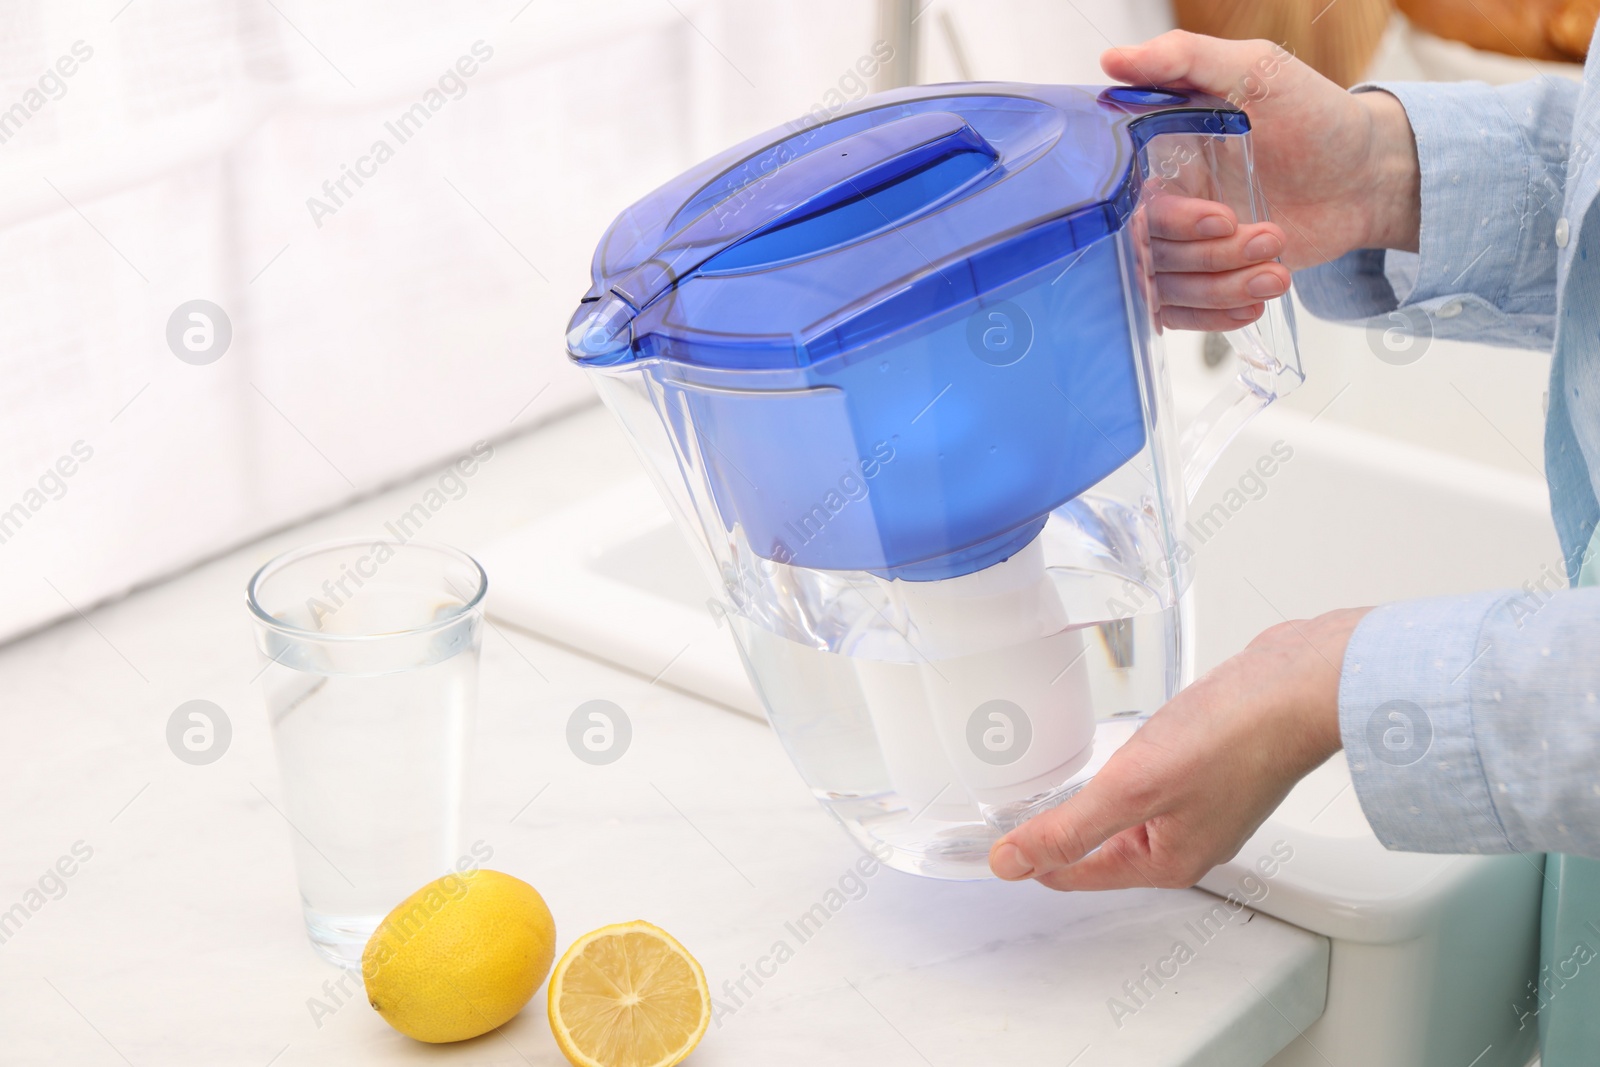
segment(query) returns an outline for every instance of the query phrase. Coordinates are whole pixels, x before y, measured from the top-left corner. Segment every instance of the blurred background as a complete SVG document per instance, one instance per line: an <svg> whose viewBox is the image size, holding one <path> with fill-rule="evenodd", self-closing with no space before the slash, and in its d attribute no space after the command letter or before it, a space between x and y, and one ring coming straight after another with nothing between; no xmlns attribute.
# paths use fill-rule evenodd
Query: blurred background
<svg viewBox="0 0 1600 1067"><path fill-rule="evenodd" d="M1098 83L1098 53L1182 25L1228 36L1271 36L1346 85L1364 77L1520 79L1550 71L1574 77L1587 35L1562 34L1569 3L1388 3L1003 0L462 0L448 5L407 0L3 0L0 24L0 640L43 626L263 534L414 475L472 446L526 432L594 399L562 353L562 328L588 283L587 262L599 234L624 206L697 160L762 130L900 83L977 79ZM1415 360L1380 359L1369 331L1300 319L1309 382L1288 403L1317 417L1498 473L1519 493L1541 495L1544 355L1436 342ZM1168 348L1178 391L1209 392L1225 369L1197 336Z"/></svg>

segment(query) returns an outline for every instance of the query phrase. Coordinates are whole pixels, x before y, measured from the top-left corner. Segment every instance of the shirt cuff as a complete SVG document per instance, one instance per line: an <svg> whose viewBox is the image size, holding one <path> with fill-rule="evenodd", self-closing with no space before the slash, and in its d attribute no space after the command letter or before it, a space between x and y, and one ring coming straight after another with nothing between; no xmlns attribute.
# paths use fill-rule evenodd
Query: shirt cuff
<svg viewBox="0 0 1600 1067"><path fill-rule="evenodd" d="M1542 176L1543 162L1526 139L1500 93L1482 82L1450 84L1389 82L1358 85L1353 91L1381 90L1397 98L1404 108L1413 131L1420 168L1421 208L1419 247L1411 289L1397 294L1403 306L1463 293L1475 294L1494 306L1507 307L1516 266L1525 259L1522 244L1536 232L1554 231L1554 214L1562 205L1535 202L1533 184L1536 169ZM1553 212L1547 228L1523 224L1541 210Z"/></svg>
<svg viewBox="0 0 1600 1067"><path fill-rule="evenodd" d="M1473 666L1481 655L1485 619L1510 594L1495 592L1388 604L1374 609L1358 625L1347 648L1340 680L1339 710L1341 734L1355 790L1368 820L1384 847L1419 852L1452 853L1503 852L1514 850L1492 799L1473 727Z"/></svg>
<svg viewBox="0 0 1600 1067"><path fill-rule="evenodd" d="M1365 248L1293 275L1301 302L1316 316L1337 320L1373 320L1374 329L1466 339L1519 347L1548 348L1554 331L1555 253L1553 239L1563 180L1553 169L1565 160L1544 157L1549 145L1534 145L1512 113L1513 104L1535 106L1530 90L1498 90L1482 83L1383 83L1357 85L1352 92L1381 90L1401 101L1415 137L1420 173L1421 211L1418 253Z"/></svg>
<svg viewBox="0 0 1600 1067"><path fill-rule="evenodd" d="M1393 284L1385 272L1387 252L1380 249L1359 249L1329 262L1293 272L1294 286L1302 304L1317 317L1337 321L1367 319L1398 309L1399 303Z"/></svg>

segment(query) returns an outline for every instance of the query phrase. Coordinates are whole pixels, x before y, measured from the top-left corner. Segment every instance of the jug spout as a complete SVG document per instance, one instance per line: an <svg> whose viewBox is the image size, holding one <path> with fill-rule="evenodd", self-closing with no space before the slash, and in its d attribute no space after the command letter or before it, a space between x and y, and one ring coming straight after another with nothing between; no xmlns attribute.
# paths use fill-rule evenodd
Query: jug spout
<svg viewBox="0 0 1600 1067"><path fill-rule="evenodd" d="M606 366L627 360L632 347L632 323L637 313L633 307L613 293L606 292L597 299L582 302L569 324L566 340L569 356L581 365Z"/></svg>

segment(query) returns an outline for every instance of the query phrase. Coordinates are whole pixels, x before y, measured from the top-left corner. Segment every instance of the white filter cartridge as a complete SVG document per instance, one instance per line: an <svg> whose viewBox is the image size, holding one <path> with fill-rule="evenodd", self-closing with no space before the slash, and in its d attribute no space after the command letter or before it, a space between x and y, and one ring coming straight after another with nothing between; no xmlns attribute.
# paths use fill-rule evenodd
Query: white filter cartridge
<svg viewBox="0 0 1600 1067"><path fill-rule="evenodd" d="M947 758L928 704L920 671L915 664L857 658L854 663L891 783L914 811L936 820L960 821L972 819L977 815L962 778Z"/></svg>
<svg viewBox="0 0 1600 1067"><path fill-rule="evenodd" d="M1082 631L1071 626L1044 566L1042 544L1038 539L1007 560L971 574L930 582L895 582L895 588L913 630L913 640L927 661L919 665L926 705L944 757L972 798L986 809L1024 808L1064 784L1088 763L1093 751L1095 723Z"/></svg>

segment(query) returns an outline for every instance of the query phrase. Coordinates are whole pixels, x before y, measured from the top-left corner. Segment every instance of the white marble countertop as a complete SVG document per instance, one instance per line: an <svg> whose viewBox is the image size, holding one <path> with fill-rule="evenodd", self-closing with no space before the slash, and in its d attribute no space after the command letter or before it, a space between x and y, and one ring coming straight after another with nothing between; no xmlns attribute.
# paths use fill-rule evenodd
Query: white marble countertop
<svg viewBox="0 0 1600 1067"><path fill-rule="evenodd" d="M1219 900L1197 890L1062 896L1030 885L940 883L882 871L802 944L785 925L823 899L860 855L811 798L761 724L498 626L486 634L467 838L494 849L488 865L528 880L547 897L562 941L601 924L644 917L672 931L703 961L715 995L728 1006L690 1064L1106 1065L1262 1064L1322 1011L1327 965L1326 940L1248 910L1203 942L1195 930ZM252 682L259 670L242 603L245 580L260 563L288 547L325 537L376 532L432 484L428 477L247 547L111 605L0 649L0 703L5 715L0 914L0 1057L6 1064L277 1065L395 1063L560 1064L539 995L501 1031L453 1047L421 1046L389 1030L351 982L312 953L303 933L266 720ZM434 513L424 535L475 551L513 527L638 472L604 412L591 409L498 448L460 497ZM633 745L618 763L596 768L574 758L564 743L565 720L579 702L613 699L633 718ZM224 757L204 767L179 762L164 743L167 716L187 699L210 699L228 713L234 734ZM794 953L746 997L723 988L785 939ZM1142 973L1169 958L1180 938L1194 952L1159 989ZM77 848L62 880L43 877ZM1123 984L1143 982L1152 995L1133 1000Z"/></svg>

